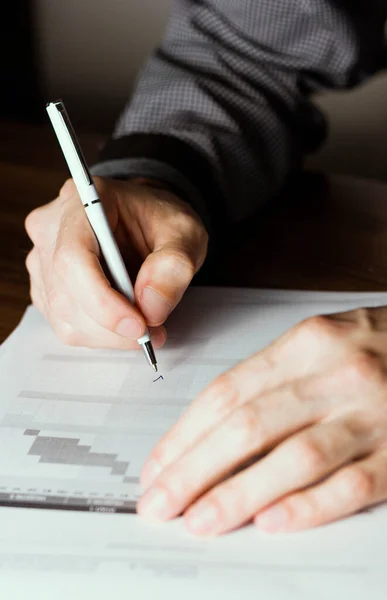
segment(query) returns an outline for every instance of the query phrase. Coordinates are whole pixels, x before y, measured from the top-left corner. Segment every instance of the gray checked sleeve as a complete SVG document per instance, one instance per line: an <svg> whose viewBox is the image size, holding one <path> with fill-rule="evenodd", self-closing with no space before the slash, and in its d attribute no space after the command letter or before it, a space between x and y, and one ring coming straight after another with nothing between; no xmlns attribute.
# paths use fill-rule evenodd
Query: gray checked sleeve
<svg viewBox="0 0 387 600"><path fill-rule="evenodd" d="M333 88L348 88L360 83L384 64L383 31L387 2L376 1L290 0L175 0L165 39L140 72L134 96L121 114L112 138L102 151L92 173L115 177L143 176L164 181L195 207L210 230L217 231L229 224L245 220L282 187L290 170L300 165L304 155L319 146L326 134L325 120L309 99L315 91Z"/></svg>

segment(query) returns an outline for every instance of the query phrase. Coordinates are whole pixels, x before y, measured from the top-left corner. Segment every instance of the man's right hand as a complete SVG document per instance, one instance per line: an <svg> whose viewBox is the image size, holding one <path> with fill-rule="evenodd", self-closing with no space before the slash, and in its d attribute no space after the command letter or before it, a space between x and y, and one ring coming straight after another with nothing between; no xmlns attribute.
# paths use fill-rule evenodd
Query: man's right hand
<svg viewBox="0 0 387 600"><path fill-rule="evenodd" d="M32 302L48 319L59 338L67 344L102 348L139 349L136 340L144 334L146 325L150 326L152 342L156 348L162 346L167 338L163 323L181 299L193 276L203 264L207 251L208 235L200 219L188 205L170 192L156 187L144 180L119 181L95 177L95 183L133 282L137 274L134 287L137 308L112 288L100 264L99 248L72 180L66 182L55 200L31 212L26 219L26 229L34 245L26 260L27 267L30 277Z"/></svg>

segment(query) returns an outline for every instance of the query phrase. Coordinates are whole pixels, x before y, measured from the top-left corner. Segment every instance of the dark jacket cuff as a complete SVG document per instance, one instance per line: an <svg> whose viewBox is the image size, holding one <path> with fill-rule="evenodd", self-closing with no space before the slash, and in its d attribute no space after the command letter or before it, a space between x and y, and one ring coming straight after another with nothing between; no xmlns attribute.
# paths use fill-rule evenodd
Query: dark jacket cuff
<svg viewBox="0 0 387 600"><path fill-rule="evenodd" d="M199 215L210 233L216 236L223 231L226 224L226 202L209 161L198 151L188 144L172 136L161 134L131 134L117 139L111 139L99 153L98 162L93 169L93 174L102 174L102 167L109 165L118 167L118 160L121 164L120 172L110 176L123 177L146 177L161 180L169 186L177 195L190 204ZM161 165L165 165L164 172Z"/></svg>

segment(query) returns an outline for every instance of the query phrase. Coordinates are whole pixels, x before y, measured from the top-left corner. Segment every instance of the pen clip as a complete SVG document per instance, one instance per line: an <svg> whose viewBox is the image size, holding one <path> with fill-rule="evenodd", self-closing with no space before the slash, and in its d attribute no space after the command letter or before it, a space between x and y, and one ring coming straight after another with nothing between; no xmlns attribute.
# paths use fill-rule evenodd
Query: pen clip
<svg viewBox="0 0 387 600"><path fill-rule="evenodd" d="M58 111L58 116L61 118L63 127L67 132L72 143L78 160L79 160L80 166L85 178L87 185L94 184L85 159L77 138L69 117L64 105L63 101L59 100L52 103Z"/></svg>

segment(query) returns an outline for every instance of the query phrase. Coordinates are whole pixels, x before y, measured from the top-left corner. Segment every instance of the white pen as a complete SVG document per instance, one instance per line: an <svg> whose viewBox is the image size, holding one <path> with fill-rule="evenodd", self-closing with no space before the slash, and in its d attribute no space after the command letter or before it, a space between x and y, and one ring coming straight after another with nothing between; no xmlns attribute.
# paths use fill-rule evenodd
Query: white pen
<svg viewBox="0 0 387 600"><path fill-rule="evenodd" d="M122 257L107 219L106 214L95 187L75 133L62 100L47 104L46 109L52 124L83 205L90 224L98 241L100 248L118 291L122 293L131 303L135 304L134 290ZM148 328L145 334L137 341L142 347L146 357L150 364L157 373L157 363L153 347L150 338Z"/></svg>

